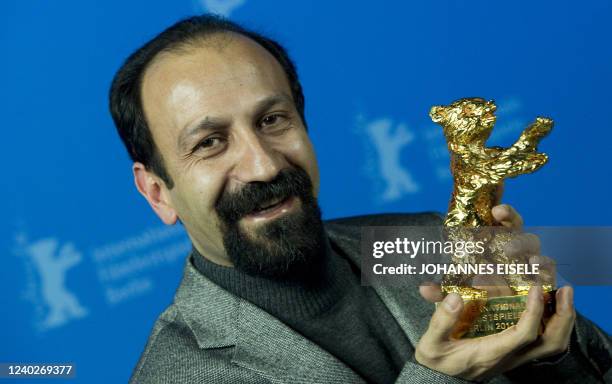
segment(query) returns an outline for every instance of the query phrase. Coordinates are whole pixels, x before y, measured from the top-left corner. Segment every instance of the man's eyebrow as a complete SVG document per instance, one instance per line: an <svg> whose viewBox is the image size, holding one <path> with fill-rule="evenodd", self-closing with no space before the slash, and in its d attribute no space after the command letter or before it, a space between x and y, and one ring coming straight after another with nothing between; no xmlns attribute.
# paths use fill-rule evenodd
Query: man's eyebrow
<svg viewBox="0 0 612 384"><path fill-rule="evenodd" d="M185 149L189 143L189 139L193 136L202 131L226 129L228 124L222 120L216 118L212 118L209 116L207 116L194 125L183 128L179 135L178 140L178 149Z"/></svg>
<svg viewBox="0 0 612 384"><path fill-rule="evenodd" d="M277 104L284 103L288 103L293 104L293 98L284 93L278 93L265 98L260 101L256 103L254 110L256 116L263 114L267 110Z"/></svg>
<svg viewBox="0 0 612 384"><path fill-rule="evenodd" d="M183 128L179 135L177 143L179 150L185 149L189 143L189 138L202 131L213 130L227 129L227 123L223 120L207 116L194 125ZM275 105L282 103L293 103L293 99L285 93L279 93L267 97L257 102L254 108L255 116L258 116L262 114L267 110Z"/></svg>

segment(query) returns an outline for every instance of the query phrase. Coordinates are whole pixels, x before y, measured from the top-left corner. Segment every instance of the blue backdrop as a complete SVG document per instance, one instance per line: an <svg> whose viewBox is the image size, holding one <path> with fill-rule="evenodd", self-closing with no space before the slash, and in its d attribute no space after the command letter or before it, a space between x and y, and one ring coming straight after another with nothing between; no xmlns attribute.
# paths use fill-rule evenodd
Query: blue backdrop
<svg viewBox="0 0 612 384"><path fill-rule="evenodd" d="M78 383L116 383L127 381L156 317L171 301L190 245L181 227L164 227L134 188L129 159L117 135L107 109L107 93L111 78L126 55L177 19L207 10L218 12L283 42L295 59L305 89L307 118L322 172L321 204L326 218L365 213L396 211L446 210L451 186L445 143L440 130L428 117L429 106L468 96L481 96L498 101L498 123L491 144L509 145L536 115L553 116L557 126L540 147L552 156L550 163L537 173L507 182L505 201L516 206L530 225L612 225L612 209L610 205L612 133L608 113L612 86L611 5L610 1L437 1L433 2L194 0L164 2L115 0L99 2L18 1L1 3L0 10L2 142L1 161L5 168L0 197L2 202L1 247L3 251L0 362L75 362ZM610 287L576 287L577 309L611 332Z"/></svg>

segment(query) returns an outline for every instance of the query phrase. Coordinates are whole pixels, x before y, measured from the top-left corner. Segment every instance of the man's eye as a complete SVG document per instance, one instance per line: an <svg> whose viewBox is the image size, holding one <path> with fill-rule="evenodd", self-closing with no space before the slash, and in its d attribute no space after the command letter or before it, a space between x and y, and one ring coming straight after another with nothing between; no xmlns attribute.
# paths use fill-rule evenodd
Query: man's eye
<svg viewBox="0 0 612 384"><path fill-rule="evenodd" d="M200 148L206 149L221 145L223 141L224 140L220 137L208 137L206 138L197 144L196 149L202 149Z"/></svg>
<svg viewBox="0 0 612 384"><path fill-rule="evenodd" d="M260 126L263 128L276 125L283 122L285 119L283 115L279 114L272 114L264 117L260 122Z"/></svg>

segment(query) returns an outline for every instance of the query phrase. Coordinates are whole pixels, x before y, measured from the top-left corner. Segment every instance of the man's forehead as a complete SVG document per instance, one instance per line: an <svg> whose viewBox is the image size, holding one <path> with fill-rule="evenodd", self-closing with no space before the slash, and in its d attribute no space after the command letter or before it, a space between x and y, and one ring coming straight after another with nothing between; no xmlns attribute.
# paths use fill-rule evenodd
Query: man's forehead
<svg viewBox="0 0 612 384"><path fill-rule="evenodd" d="M196 85L206 89L218 84L228 83L235 80L257 75L272 78L280 73L284 78L284 73L280 65L273 56L257 43L246 37L235 34L229 37L210 37L202 42L193 43L175 52L165 52L158 55L146 70L143 79L143 96L159 95L159 91L165 91L165 94L172 93L172 97L179 97L190 87ZM208 40L221 40L223 43L214 43ZM150 87L153 92L148 93Z"/></svg>
<svg viewBox="0 0 612 384"><path fill-rule="evenodd" d="M212 110L221 110L236 103L235 97L236 93L245 94L252 92L289 92L290 89L283 69L273 56L255 42L246 37L234 34L230 39L224 37L223 44L212 43L197 44L173 53L163 53L152 63L144 74L142 88L142 98L145 115L152 129L157 124L163 124L165 129L170 124L178 129L199 116L203 109Z"/></svg>

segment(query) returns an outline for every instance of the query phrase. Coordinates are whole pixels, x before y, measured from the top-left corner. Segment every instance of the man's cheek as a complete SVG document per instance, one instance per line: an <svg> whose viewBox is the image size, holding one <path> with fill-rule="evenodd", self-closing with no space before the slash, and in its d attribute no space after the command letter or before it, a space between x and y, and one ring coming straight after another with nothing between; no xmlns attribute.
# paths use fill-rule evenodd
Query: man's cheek
<svg viewBox="0 0 612 384"><path fill-rule="evenodd" d="M291 145L287 145L286 155L292 163L298 165L306 171L311 180L313 187L313 195L317 198L319 189L320 181L319 171L316 156L313 146L306 133L301 133L298 138L293 139Z"/></svg>
<svg viewBox="0 0 612 384"><path fill-rule="evenodd" d="M188 197L191 201L193 206L199 211L208 215L210 215L216 212L216 204L223 194L225 185L220 177L219 177L212 170L208 172L200 172L191 176L188 180L188 186L189 190L187 191Z"/></svg>
<svg viewBox="0 0 612 384"><path fill-rule="evenodd" d="M309 173L311 176L313 187L313 193L314 197L318 197L319 190L320 186L320 178L317 163L316 165L316 160L315 158L315 163L310 172Z"/></svg>
<svg viewBox="0 0 612 384"><path fill-rule="evenodd" d="M219 233L219 219L214 208L214 202L211 202L207 193L197 188L189 189L182 189L180 195L177 199L177 208L178 214L184 224L190 223L192 227L200 228L198 230L210 233Z"/></svg>

